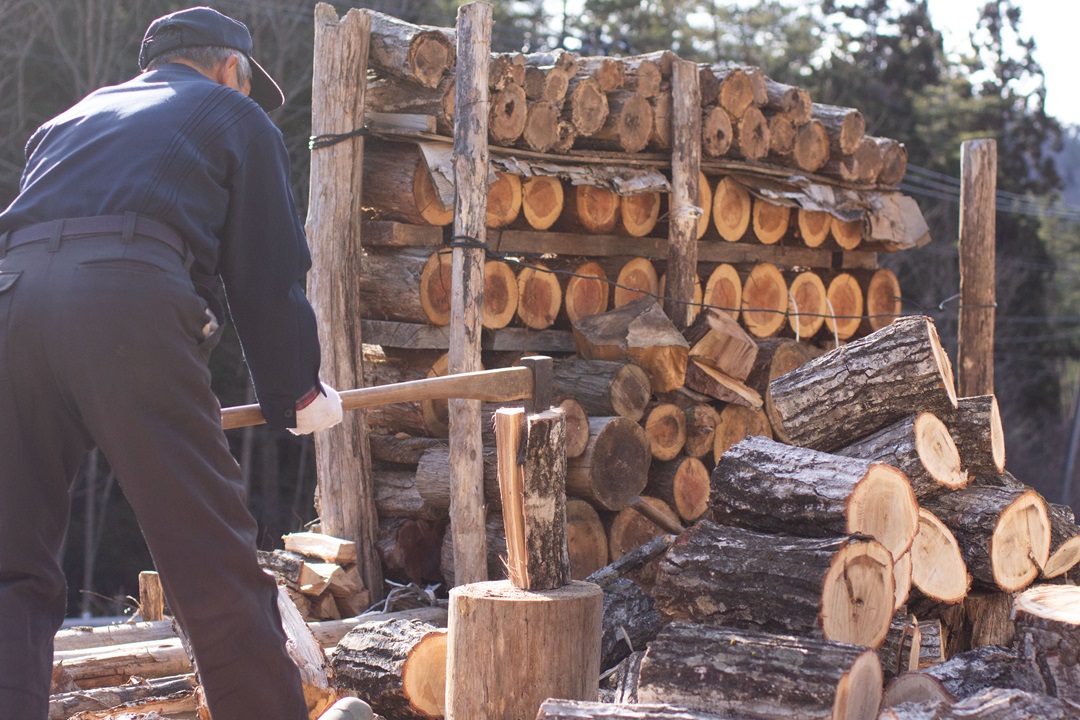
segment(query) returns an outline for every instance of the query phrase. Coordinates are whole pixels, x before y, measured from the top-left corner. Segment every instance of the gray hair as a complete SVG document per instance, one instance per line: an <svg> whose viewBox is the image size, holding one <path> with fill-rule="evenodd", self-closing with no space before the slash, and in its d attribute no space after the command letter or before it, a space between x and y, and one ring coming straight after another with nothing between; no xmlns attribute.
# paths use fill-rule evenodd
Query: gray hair
<svg viewBox="0 0 1080 720"><path fill-rule="evenodd" d="M146 69L153 70L165 64L179 60L186 60L209 72L234 54L238 59L237 73L241 86L251 80L252 74L250 62L247 56L242 52L234 48L214 46L195 46L179 48L176 50L164 53L149 63Z"/></svg>

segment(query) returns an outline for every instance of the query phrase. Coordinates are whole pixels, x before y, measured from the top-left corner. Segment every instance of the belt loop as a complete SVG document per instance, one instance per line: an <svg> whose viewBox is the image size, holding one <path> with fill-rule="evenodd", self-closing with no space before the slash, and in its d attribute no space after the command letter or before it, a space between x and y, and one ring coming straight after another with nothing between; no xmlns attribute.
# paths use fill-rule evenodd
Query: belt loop
<svg viewBox="0 0 1080 720"><path fill-rule="evenodd" d="M48 250L50 253L58 251L63 233L64 225L65 221L62 219L60 220L54 221L50 237Z"/></svg>
<svg viewBox="0 0 1080 720"><path fill-rule="evenodd" d="M0 234L0 259L3 259L6 255L8 248L11 231L9 230Z"/></svg>
<svg viewBox="0 0 1080 720"><path fill-rule="evenodd" d="M123 216L121 239L124 244L129 244L134 241L136 224L138 216L134 211L126 211Z"/></svg>

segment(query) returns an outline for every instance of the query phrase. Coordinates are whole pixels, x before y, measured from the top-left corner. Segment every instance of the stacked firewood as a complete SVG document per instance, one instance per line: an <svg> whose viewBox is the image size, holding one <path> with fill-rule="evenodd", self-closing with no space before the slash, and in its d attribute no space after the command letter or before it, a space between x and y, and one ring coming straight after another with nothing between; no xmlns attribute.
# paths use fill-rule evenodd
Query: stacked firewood
<svg viewBox="0 0 1080 720"><path fill-rule="evenodd" d="M356 567L356 546L354 542L314 532L289 533L283 537L284 548L271 551L259 551L260 564L274 574L306 621L331 620L354 617L367 610L370 604L370 593L364 586Z"/></svg>

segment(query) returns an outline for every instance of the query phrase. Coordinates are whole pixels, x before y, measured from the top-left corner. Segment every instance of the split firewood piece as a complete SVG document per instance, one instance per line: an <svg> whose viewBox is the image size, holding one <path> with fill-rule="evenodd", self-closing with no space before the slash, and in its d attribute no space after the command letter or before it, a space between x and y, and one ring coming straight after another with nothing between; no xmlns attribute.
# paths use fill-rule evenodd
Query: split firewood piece
<svg viewBox="0 0 1080 720"><path fill-rule="evenodd" d="M514 84L491 93L489 100L488 127L488 134L491 141L494 145L510 146L518 140L524 131L527 119L528 105L524 89L519 85Z"/></svg>
<svg viewBox="0 0 1080 720"><path fill-rule="evenodd" d="M721 311L707 310L683 333L690 345L689 356L738 380L745 380L753 369L758 353L758 347L753 338L742 329L737 322Z"/></svg>
<svg viewBox="0 0 1080 720"><path fill-rule="evenodd" d="M319 717L331 704L335 700L334 691L330 684L327 670L326 657L323 649L283 588L279 586L276 600L278 611L287 640L286 648L290 657L297 666L299 671L305 699L311 717Z"/></svg>
<svg viewBox="0 0 1080 720"><path fill-rule="evenodd" d="M580 74L571 78L568 85L567 98L561 117L572 125L579 136L590 136L604 125L609 111L607 96L596 79Z"/></svg>
<svg viewBox="0 0 1080 720"><path fill-rule="evenodd" d="M881 148L882 160L882 167L877 179L880 184L887 185L895 185L900 183L906 174L907 162L907 151L905 145L895 140L887 138L874 138Z"/></svg>
<svg viewBox="0 0 1080 720"><path fill-rule="evenodd" d="M719 83L715 100L722 107L730 113L737 116L755 104L754 82L744 68L737 67L725 68L713 66L713 71Z"/></svg>
<svg viewBox="0 0 1080 720"><path fill-rule="evenodd" d="M405 583L430 584L444 581L444 575L440 568L440 548L444 540L443 534L447 524L443 521L432 521L408 518L380 518L375 542L388 579Z"/></svg>
<svg viewBox="0 0 1080 720"><path fill-rule="evenodd" d="M672 460L679 455L685 445L686 433L686 421L685 414L677 405L665 403L654 403L648 406L642 419L642 423L649 441L651 455L654 460L663 461Z"/></svg>
<svg viewBox="0 0 1080 720"><path fill-rule="evenodd" d="M766 114L769 131L769 152L771 156L778 158L789 158L794 150L796 137L796 125L791 116L785 113L778 113L770 115Z"/></svg>
<svg viewBox="0 0 1080 720"><path fill-rule="evenodd" d="M141 571L138 576L139 594L139 613L144 621L161 621L164 617L164 607L165 599L159 575L156 571Z"/></svg>
<svg viewBox="0 0 1080 720"><path fill-rule="evenodd" d="M786 315L789 307L788 286L780 270L774 264L762 262L755 265L747 275L743 285L741 303L741 314L743 322L752 335L759 338L769 337L777 333L787 322Z"/></svg>
<svg viewBox="0 0 1080 720"><path fill-rule="evenodd" d="M487 557L486 561L488 577L493 580L505 579L507 575L507 547L501 512L489 512L485 524L485 531L487 551ZM453 556L454 547L451 529L448 525L444 534L440 537L441 548L436 550L436 557L443 580L449 588L455 586L455 572Z"/></svg>
<svg viewBox="0 0 1080 720"><path fill-rule="evenodd" d="M868 336L833 350L770 383L769 416L777 436L786 442L825 451L831 451L906 417L913 407L938 414L956 407L956 396L950 361L941 346L932 320L921 316L904 317Z"/></svg>
<svg viewBox="0 0 1080 720"><path fill-rule="evenodd" d="M813 118L813 103L809 92L802 88L780 83L767 78L766 83L767 101L764 107L773 111L789 114L795 123L804 123Z"/></svg>
<svg viewBox="0 0 1080 720"><path fill-rule="evenodd" d="M145 644L138 643L101 648L99 652L81 654L76 656L55 658L53 670L54 681L59 676L73 683L76 688L85 690L122 685L134 676L145 678L159 678L184 674L192 672L191 660L183 647L174 640ZM56 687L52 693L63 692L68 690Z"/></svg>
<svg viewBox="0 0 1080 720"><path fill-rule="evenodd" d="M652 391L658 393L672 390L684 384L689 352L689 345L652 297L644 297L609 312L582 318L573 324L573 335L577 352L585 358L614 360L629 359L641 366L649 376Z"/></svg>
<svg viewBox="0 0 1080 720"><path fill-rule="evenodd" d="M640 666L646 650L636 650L619 662L617 666L610 672L603 672L599 696L602 704L638 704L637 692L640 676ZM586 719L594 715L585 715ZM604 712L601 708L598 712Z"/></svg>
<svg viewBox="0 0 1080 720"><path fill-rule="evenodd" d="M955 441L963 467L974 477L998 475L1005 471L1005 438L998 404L995 395L979 396L958 398L958 406L956 410L944 413L941 417Z"/></svg>
<svg viewBox="0 0 1080 720"><path fill-rule="evenodd" d="M881 543L866 537L805 538L771 535L702 520L682 533L661 561L653 595L662 616L668 621L698 622L820 638L878 649L882 643L891 623L894 593L891 555Z"/></svg>
<svg viewBox="0 0 1080 720"><path fill-rule="evenodd" d="M564 305L567 316L571 323L583 317L608 311L611 286L607 278L607 274L601 265L593 260L575 266L567 282L564 293Z"/></svg>
<svg viewBox="0 0 1080 720"><path fill-rule="evenodd" d="M641 298L649 299L655 302L660 295L659 277L654 265L649 259L641 257L635 257L626 262L619 271L616 281L613 303L615 308L619 308Z"/></svg>
<svg viewBox="0 0 1080 720"><path fill-rule="evenodd" d="M1046 688L1036 669L1027 658L1022 657L1016 650L997 645L987 645L960 653L942 662L933 664L919 670L917 674L938 681L948 700L954 702L978 695L991 689L1013 688L1046 695Z"/></svg>
<svg viewBox="0 0 1080 720"><path fill-rule="evenodd" d="M968 568L974 580L1007 593L1023 589L1035 579L1048 560L1050 544L1050 526L1044 501L1033 490L974 486L926 498L922 501L955 535Z"/></svg>
<svg viewBox="0 0 1080 720"><path fill-rule="evenodd" d="M486 226L492 228L500 228L508 226L515 221L521 211L522 199L521 179L516 175L508 173L495 172L495 180L489 187L487 195L486 220Z"/></svg>
<svg viewBox="0 0 1080 720"><path fill-rule="evenodd" d="M815 172L825 165L830 157L829 136L824 124L815 119L813 119L796 127L794 147L790 158L799 169L809 172Z"/></svg>
<svg viewBox="0 0 1080 720"><path fill-rule="evenodd" d="M718 462L721 456L734 445L748 437L762 437L773 440L773 432L766 415L762 410L734 404L727 404L719 412L711 448L714 462Z"/></svg>
<svg viewBox="0 0 1080 720"><path fill-rule="evenodd" d="M841 220L837 218L833 218L830 227L830 233L839 247L845 250L854 250L862 243L863 237L863 223L861 219L851 220Z"/></svg>
<svg viewBox="0 0 1080 720"><path fill-rule="evenodd" d="M588 446L582 455L568 460L566 490L568 494L587 499L599 507L608 510L620 510L628 506L632 499L641 493L647 482L647 472L650 459L648 439L643 428L634 421L621 417L589 417L590 437Z"/></svg>
<svg viewBox="0 0 1080 720"><path fill-rule="evenodd" d="M403 83L395 78L368 78L365 96L365 110L370 113L398 114L428 116L436 118L436 130L443 134L452 134L453 130L456 82L454 75L446 75L436 88L430 88L412 83Z"/></svg>
<svg viewBox="0 0 1080 720"><path fill-rule="evenodd" d="M702 150L703 156L712 158L725 156L731 148L734 141L734 129L730 115L721 107L717 105L711 105L703 109L702 116Z"/></svg>
<svg viewBox="0 0 1080 720"><path fill-rule="evenodd" d="M895 594L894 595L894 610L898 611L906 607L906 604L909 598L912 585L912 555L909 551L900 556L894 563L893 570Z"/></svg>
<svg viewBox="0 0 1080 720"><path fill-rule="evenodd" d="M860 330L868 333L881 329L900 317L902 310L902 297L898 279L892 271L886 268L881 268L873 272L865 283L863 290L866 317Z"/></svg>
<svg viewBox="0 0 1080 720"><path fill-rule="evenodd" d="M840 340L847 340L855 335L863 321L864 301L862 290L854 276L849 273L840 273L831 279L826 290L827 314L825 321L826 330Z"/></svg>
<svg viewBox="0 0 1080 720"><path fill-rule="evenodd" d="M443 519L449 517L452 490L451 486L450 457L449 448L444 444L424 452L420 458L414 474L416 493L422 500L425 506L436 512L438 518ZM501 498L498 481L496 452L491 446L484 448L483 459L483 487L485 504L491 509L498 510L501 506ZM486 424L493 425L492 410L484 413Z"/></svg>
<svg viewBox="0 0 1080 720"><path fill-rule="evenodd" d="M893 618L884 643L878 651L878 656L881 662L884 680L888 681L900 674L918 669L921 635L921 625L914 615L899 611Z"/></svg>
<svg viewBox="0 0 1080 720"><path fill-rule="evenodd" d="M952 532L928 509L919 507L919 529L911 548L913 572L912 583L925 596L935 601L952 604L962 601L967 595L971 582L958 542Z"/></svg>
<svg viewBox="0 0 1080 720"><path fill-rule="evenodd" d="M875 538L897 559L909 550L919 528L918 506L910 485L902 473L886 464L784 445L762 437L749 437L736 444L719 458L711 479L710 507L714 521L763 532L784 533L806 537L829 537L839 535L860 534ZM890 557L889 570L892 575L893 562Z"/></svg>
<svg viewBox="0 0 1080 720"><path fill-rule="evenodd" d="M1080 665L1077 660L1080 649L1080 588L1075 586L1045 585L1030 589L1019 596L1014 603L1013 615L1016 625L1016 646L1021 657L1037 669L1050 695L1071 703L1080 703Z"/></svg>
<svg viewBox="0 0 1080 720"><path fill-rule="evenodd" d="M856 152L861 141L865 134L866 125L865 118L859 110L852 108L848 108L818 103L813 103L813 117L824 125L829 137L830 151L840 154L851 154Z"/></svg>
<svg viewBox="0 0 1080 720"><path fill-rule="evenodd" d="M506 327L516 315L519 301L519 291L518 280L509 264L502 261L494 260L484 263L484 298L481 326L487 329L498 329Z"/></svg>
<svg viewBox="0 0 1080 720"><path fill-rule="evenodd" d="M918 669L945 662L946 658L946 639L944 635L944 626L939 618L925 620L919 623L920 641L918 656Z"/></svg>
<svg viewBox="0 0 1080 720"><path fill-rule="evenodd" d="M829 236L833 216L827 212L811 210L800 208L797 213L797 218L799 235L807 247L815 248L821 246Z"/></svg>
<svg viewBox="0 0 1080 720"><path fill-rule="evenodd" d="M555 177L538 175L527 178L521 182L521 196L522 214L530 227L537 230L547 230L555 223L563 211L564 199L563 187L561 181Z"/></svg>
<svg viewBox="0 0 1080 720"><path fill-rule="evenodd" d="M817 334L824 325L828 313L826 288L820 276L815 272L808 270L794 275L788 285L789 301L788 324L798 339L808 339Z"/></svg>
<svg viewBox="0 0 1080 720"><path fill-rule="evenodd" d="M628 235L635 237L643 237L649 235L657 225L661 202L661 195L657 192L649 192L620 197L620 218L622 227Z"/></svg>
<svg viewBox="0 0 1080 720"><path fill-rule="evenodd" d="M500 90L510 85L523 85L525 80L526 60L524 54L517 52L507 52L503 53L492 53L488 73L489 90Z"/></svg>
<svg viewBox="0 0 1080 720"><path fill-rule="evenodd" d="M1080 562L1080 529L1077 525L1074 515L1070 507L1063 505L1047 503L1047 510L1051 528L1051 554L1043 570L1043 577L1050 579L1060 577L1066 574Z"/></svg>
<svg viewBox="0 0 1080 720"><path fill-rule="evenodd" d="M300 577L300 592L310 596L319 596L329 591L336 597L347 597L358 594L363 588L357 585L354 579L338 563L306 563Z"/></svg>
<svg viewBox="0 0 1080 720"><path fill-rule="evenodd" d="M375 219L391 220L420 225L446 226L453 222L453 207L444 205L431 177L422 154L416 145L406 143L367 142L365 146L363 174L370 180L364 184L364 206L370 208Z"/></svg>
<svg viewBox="0 0 1080 720"><path fill-rule="evenodd" d="M443 717L445 710L444 698L447 664L447 631L426 623L402 620L364 623L351 630L339 643L330 656L330 664L334 672L336 686L367 701L375 712L392 717L411 718Z"/></svg>
<svg viewBox="0 0 1080 720"><path fill-rule="evenodd" d="M761 110L754 106L746 108L741 114L731 116L733 135L732 149L747 160L759 160L765 158L768 154L770 146L770 139L768 122Z"/></svg>
<svg viewBox="0 0 1080 720"><path fill-rule="evenodd" d="M884 463L899 469L907 476L916 495L920 499L932 494L966 487L970 481L968 473L962 468L959 453L945 424L934 413L922 412L901 420L834 452L839 455Z"/></svg>
<svg viewBox="0 0 1080 720"><path fill-rule="evenodd" d="M362 257L357 286L365 317L402 322L423 323L442 326L449 324L451 288L451 254L417 249L408 249L389 253L367 253Z"/></svg>
<svg viewBox="0 0 1080 720"><path fill-rule="evenodd" d="M619 196L609 189L593 185L575 185L566 194L563 212L559 224L562 229L572 232L583 232L591 234L609 234L617 227L621 202Z"/></svg>
<svg viewBox="0 0 1080 720"><path fill-rule="evenodd" d="M667 461L654 460L650 468L645 493L663 501L685 521L691 523L703 516L707 510L710 490L710 475L704 464L697 458L683 455Z"/></svg>
<svg viewBox="0 0 1080 720"><path fill-rule="evenodd" d="M742 280L739 276L738 272L731 264L721 263L710 274L707 281L703 298L703 305L725 313L734 320L738 320L742 303Z"/></svg>
<svg viewBox="0 0 1080 720"><path fill-rule="evenodd" d="M606 531L597 511L585 500L570 497L566 499L566 536L570 559L572 579L581 581L607 564L609 553Z"/></svg>
<svg viewBox="0 0 1080 720"><path fill-rule="evenodd" d="M455 42L445 29L414 25L382 13L370 10L371 22L370 57L371 69L404 78L430 88L437 87L445 74L451 71L455 64Z"/></svg>
<svg viewBox="0 0 1080 720"><path fill-rule="evenodd" d="M282 536L285 550L299 554L319 558L328 563L336 563L342 565L356 564L357 558L357 551L355 542L320 533L308 532L296 532Z"/></svg>
<svg viewBox="0 0 1080 720"><path fill-rule="evenodd" d="M509 579L517 587L528 590L551 590L571 582L571 569L566 537L565 489L566 479L565 422L559 410L552 410L526 415L524 408L503 408L495 412L500 487L507 544Z"/></svg>
<svg viewBox="0 0 1080 720"><path fill-rule="evenodd" d="M760 394L747 386L742 382L693 358L687 366L685 377L686 388L723 402L741 405L755 409L761 408L763 404Z"/></svg>
<svg viewBox="0 0 1080 720"><path fill-rule="evenodd" d="M770 202L758 198L753 201L752 219L753 233L760 243L770 245L775 244L787 234L790 220L790 210L788 206Z"/></svg>
<svg viewBox="0 0 1080 720"><path fill-rule="evenodd" d="M750 225L752 213L752 202L750 194L742 184L730 177L723 177L718 181L713 194L713 206L712 215L714 224L721 237L725 240L731 242L737 241L743 237Z"/></svg>
<svg viewBox="0 0 1080 720"><path fill-rule="evenodd" d="M633 507L626 507L608 518L608 539L609 555L612 561L617 560L624 554L666 533L657 524ZM664 502L658 498L642 495L639 500L649 505L659 513L677 524L678 520L675 512Z"/></svg>
<svg viewBox="0 0 1080 720"><path fill-rule="evenodd" d="M638 698L641 703L659 703L724 714L732 717L766 719L782 717L858 720L876 719L882 692L882 673L879 660L872 650L808 637L793 637L722 627L709 627L680 622L664 628L650 645L641 667ZM777 691L789 687L797 687L798 691Z"/></svg>
<svg viewBox="0 0 1080 720"><path fill-rule="evenodd" d="M582 143L586 146L628 153L635 153L645 149L652 133L653 119L653 107L645 96L628 90L615 90L607 94L608 113L603 124L595 131L587 134L587 140Z"/></svg>
<svg viewBox="0 0 1080 720"><path fill-rule="evenodd" d="M621 416L636 422L642 418L650 398L651 388L647 374L639 365L622 361L592 360L576 357L569 357L554 361L553 382L553 392L556 399L569 397L578 400L589 416Z"/></svg>
<svg viewBox="0 0 1080 720"><path fill-rule="evenodd" d="M114 709L119 713L121 707L138 704L144 707L148 701L161 700L178 696L182 693L192 693L197 686L194 675L187 674L162 678L144 679L140 682L113 687L53 694L49 700L49 719L65 720L80 713L99 711L103 708ZM194 707L193 699L190 704Z"/></svg>
<svg viewBox="0 0 1080 720"><path fill-rule="evenodd" d="M563 68L556 66L540 66L526 65L523 87L529 100L552 103L558 109L562 107L568 90L570 74Z"/></svg>
<svg viewBox="0 0 1080 720"><path fill-rule="evenodd" d="M541 330L551 327L557 319L562 303L562 291L557 277L545 264L533 261L519 272L517 280L518 293L517 316L526 327Z"/></svg>

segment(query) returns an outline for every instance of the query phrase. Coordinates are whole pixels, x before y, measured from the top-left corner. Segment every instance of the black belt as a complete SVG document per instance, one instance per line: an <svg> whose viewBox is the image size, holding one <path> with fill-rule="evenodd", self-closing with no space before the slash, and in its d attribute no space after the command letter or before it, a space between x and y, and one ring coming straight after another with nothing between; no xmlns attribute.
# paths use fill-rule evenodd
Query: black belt
<svg viewBox="0 0 1080 720"><path fill-rule="evenodd" d="M156 240L173 248L187 263L190 257L186 245L172 228L148 217L129 212L122 214L61 219L32 225L0 234L0 258L7 250L26 244L48 240L52 249L57 249L61 240L104 235L119 235L126 243L138 236Z"/></svg>

